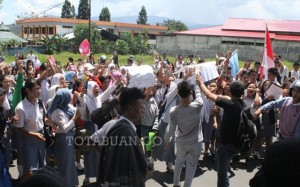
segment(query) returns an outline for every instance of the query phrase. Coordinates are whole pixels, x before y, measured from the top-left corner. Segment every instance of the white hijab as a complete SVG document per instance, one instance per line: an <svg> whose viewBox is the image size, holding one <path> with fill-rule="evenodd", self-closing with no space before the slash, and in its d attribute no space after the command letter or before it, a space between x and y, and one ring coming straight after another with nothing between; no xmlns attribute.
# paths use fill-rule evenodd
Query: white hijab
<svg viewBox="0 0 300 187"><path fill-rule="evenodd" d="M93 93L93 89L96 85L98 87L97 83L93 81L89 81L87 87L86 101L87 107L89 111L89 114L91 114L95 109L100 108L101 108L102 104L102 103L99 96L95 97Z"/></svg>
<svg viewBox="0 0 300 187"><path fill-rule="evenodd" d="M60 78L63 77L64 77L64 75L60 73L57 73L52 77L51 82L51 87L55 85L60 85Z"/></svg>
<svg viewBox="0 0 300 187"><path fill-rule="evenodd" d="M51 86L51 87L48 92L48 98L49 98L47 102L46 103L46 108L48 108L51 104L54 97L59 86L60 85L55 85Z"/></svg>

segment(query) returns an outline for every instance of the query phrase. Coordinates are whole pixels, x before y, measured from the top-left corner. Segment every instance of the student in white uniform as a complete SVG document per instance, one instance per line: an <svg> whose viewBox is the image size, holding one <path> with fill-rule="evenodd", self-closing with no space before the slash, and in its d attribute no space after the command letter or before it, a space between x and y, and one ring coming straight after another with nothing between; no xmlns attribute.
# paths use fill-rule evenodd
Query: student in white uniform
<svg viewBox="0 0 300 187"><path fill-rule="evenodd" d="M67 88L63 88L58 90L47 112L50 117L54 123L58 125L58 129L55 136L55 153L54 157L56 162L58 171L60 172L65 180L67 187L70 187L78 185L78 176L74 160L72 159L74 156L74 150L75 152L73 141L73 132L72 130L75 126L75 122L80 116L80 112L75 110L77 109L70 104L71 98L71 92Z"/></svg>
<svg viewBox="0 0 300 187"><path fill-rule="evenodd" d="M15 112L18 117L19 121L13 125L22 132L21 142L22 141L21 149L22 155L23 170L23 174L22 179L23 179L33 174L34 171L45 165L45 154L46 150L45 145L45 139L43 135L43 125L44 127L43 118L43 110L39 107L38 98L40 97L41 89L40 84L37 83L35 79L27 79L25 83L25 87L24 87L26 94L25 98L16 106Z"/></svg>

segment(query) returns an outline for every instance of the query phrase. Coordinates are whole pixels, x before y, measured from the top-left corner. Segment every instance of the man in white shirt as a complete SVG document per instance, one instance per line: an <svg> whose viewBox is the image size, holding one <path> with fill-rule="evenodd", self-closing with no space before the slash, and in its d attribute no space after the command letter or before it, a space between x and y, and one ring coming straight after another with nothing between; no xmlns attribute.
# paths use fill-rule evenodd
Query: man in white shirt
<svg viewBox="0 0 300 187"><path fill-rule="evenodd" d="M296 80L299 79L300 75L299 68L299 63L297 62L296 61L293 65L293 70L291 72L291 77L295 77Z"/></svg>
<svg viewBox="0 0 300 187"><path fill-rule="evenodd" d="M27 54L27 59L33 61L35 60L35 54L34 56L32 49L28 55Z"/></svg>
<svg viewBox="0 0 300 187"><path fill-rule="evenodd" d="M274 62L275 66L278 70L278 75L279 73L280 79L277 81L280 82L282 84L288 77L289 72L287 66L283 65L282 61L280 59L276 59Z"/></svg>
<svg viewBox="0 0 300 187"><path fill-rule="evenodd" d="M40 59L39 61L38 56L35 56L33 61L34 65L34 68L39 68L41 64Z"/></svg>

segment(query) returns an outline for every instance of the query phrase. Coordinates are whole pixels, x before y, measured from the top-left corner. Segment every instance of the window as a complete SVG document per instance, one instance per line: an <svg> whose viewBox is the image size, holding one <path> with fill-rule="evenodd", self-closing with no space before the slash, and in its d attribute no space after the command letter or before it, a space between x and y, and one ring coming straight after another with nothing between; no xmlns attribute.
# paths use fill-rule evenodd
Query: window
<svg viewBox="0 0 300 187"><path fill-rule="evenodd" d="M254 46L254 42L239 42L239 45L245 45L250 46Z"/></svg>
<svg viewBox="0 0 300 187"><path fill-rule="evenodd" d="M237 45L238 43L238 41L222 41L222 44L231 45Z"/></svg>
<svg viewBox="0 0 300 187"><path fill-rule="evenodd" d="M262 46L263 48L264 44L265 43L257 43L254 45L258 46Z"/></svg>
<svg viewBox="0 0 300 187"><path fill-rule="evenodd" d="M35 27L35 32L33 33L38 34L39 34L39 27Z"/></svg>
<svg viewBox="0 0 300 187"><path fill-rule="evenodd" d="M148 34L149 39L154 39L155 40L156 39L156 35L154 34Z"/></svg>
<svg viewBox="0 0 300 187"><path fill-rule="evenodd" d="M46 29L47 28L43 27L42 28L41 34L46 34Z"/></svg>
<svg viewBox="0 0 300 187"><path fill-rule="evenodd" d="M62 28L73 28L73 26L62 26Z"/></svg>
<svg viewBox="0 0 300 187"><path fill-rule="evenodd" d="M27 34L28 32L28 28L26 26L24 29L24 34Z"/></svg>
<svg viewBox="0 0 300 187"><path fill-rule="evenodd" d="M53 27L48 27L49 32L48 33L49 35L53 35L54 34L54 30Z"/></svg>

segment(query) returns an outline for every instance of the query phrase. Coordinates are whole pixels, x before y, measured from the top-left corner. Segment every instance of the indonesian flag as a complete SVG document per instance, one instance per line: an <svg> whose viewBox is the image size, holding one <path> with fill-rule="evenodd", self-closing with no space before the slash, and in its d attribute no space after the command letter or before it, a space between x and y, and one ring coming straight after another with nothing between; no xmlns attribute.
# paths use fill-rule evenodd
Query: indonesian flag
<svg viewBox="0 0 300 187"><path fill-rule="evenodd" d="M86 39L80 44L79 49L79 51L83 57L84 56L90 54L90 45L88 40Z"/></svg>
<svg viewBox="0 0 300 187"><path fill-rule="evenodd" d="M267 72L269 68L274 67L275 67L273 57L272 45L267 25L266 24L266 29L265 44L263 52L262 61L262 65L260 71L260 76L261 80L264 74L265 76L264 80L265 79L267 79Z"/></svg>

